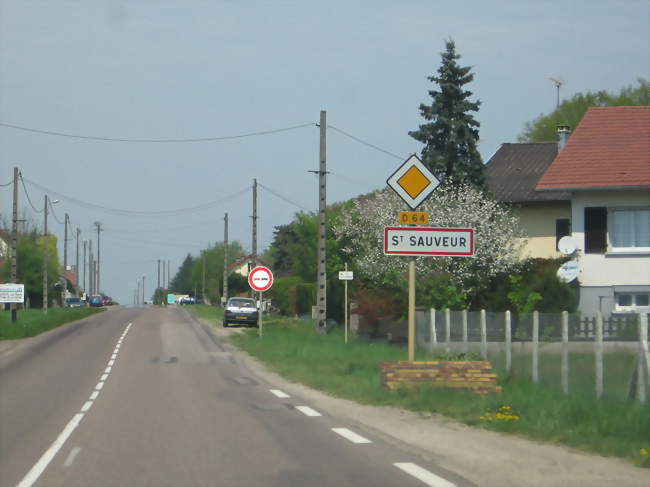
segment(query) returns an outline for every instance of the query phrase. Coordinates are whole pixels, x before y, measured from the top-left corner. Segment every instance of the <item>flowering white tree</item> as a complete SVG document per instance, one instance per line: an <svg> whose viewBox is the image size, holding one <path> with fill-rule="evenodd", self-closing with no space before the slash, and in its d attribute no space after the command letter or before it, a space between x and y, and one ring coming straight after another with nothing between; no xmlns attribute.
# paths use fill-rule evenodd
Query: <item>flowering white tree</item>
<svg viewBox="0 0 650 487"><path fill-rule="evenodd" d="M417 210L429 212L429 226L451 228L473 228L475 237L475 257L426 256L416 257L418 283L439 276L447 276L459 292L472 293L486 285L492 277L513 268L518 259L520 248L515 238L521 236L518 230L518 219L503 205L491 199L480 190L469 185L452 186L443 184ZM343 249L351 258L358 273L376 285L399 285L404 278L409 257L383 254L384 227L396 226L398 212L407 210L405 203L389 188L353 200L350 207L344 209L341 221L334 229L335 235L344 245Z"/></svg>

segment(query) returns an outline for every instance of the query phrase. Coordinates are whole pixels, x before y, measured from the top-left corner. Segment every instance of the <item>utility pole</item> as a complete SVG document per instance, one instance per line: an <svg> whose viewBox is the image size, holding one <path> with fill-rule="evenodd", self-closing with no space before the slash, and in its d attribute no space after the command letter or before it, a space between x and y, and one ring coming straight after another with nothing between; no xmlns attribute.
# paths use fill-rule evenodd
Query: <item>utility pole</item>
<svg viewBox="0 0 650 487"><path fill-rule="evenodd" d="M325 331L327 322L326 287L326 173L326 130L327 126L326 121L326 111L322 110L320 113L320 136L319 159L319 216L318 239L318 250L317 303L318 318L317 319L319 330Z"/></svg>
<svg viewBox="0 0 650 487"><path fill-rule="evenodd" d="M18 167L14 167L13 196L12 230L12 249L11 272L11 282L15 284L17 283L17 237L18 215L18 182L19 172ZM14 322L17 320L17 308L16 303L11 303L10 307L11 311L11 321Z"/></svg>
<svg viewBox="0 0 650 487"><path fill-rule="evenodd" d="M88 264L88 295L90 296L94 294L94 276L93 269L94 269L92 249L92 240L89 240L88 243L89 247Z"/></svg>
<svg viewBox="0 0 650 487"><path fill-rule="evenodd" d="M140 305L140 280L137 281L136 301L136 307L139 307Z"/></svg>
<svg viewBox="0 0 650 487"><path fill-rule="evenodd" d="M68 227L69 214L66 211L64 219L64 261L63 265L62 286L62 292L61 303L63 307L67 293L67 280L66 276L67 268L67 257Z"/></svg>
<svg viewBox="0 0 650 487"><path fill-rule="evenodd" d="M142 276L142 304L144 308L145 302L145 276Z"/></svg>
<svg viewBox="0 0 650 487"><path fill-rule="evenodd" d="M160 259L158 259L157 262L157 289L161 288L160 287Z"/></svg>
<svg viewBox="0 0 650 487"><path fill-rule="evenodd" d="M252 251L253 265L255 266L257 263L257 179L253 179L253 205L252 228Z"/></svg>
<svg viewBox="0 0 650 487"><path fill-rule="evenodd" d="M83 242L84 246L83 247L83 276L82 287L84 292L88 295L88 290L86 282L86 273L87 251L87 242L85 239Z"/></svg>
<svg viewBox="0 0 650 487"><path fill-rule="evenodd" d="M170 261L168 258L167 263L167 287L169 290L171 276L170 271Z"/></svg>
<svg viewBox="0 0 650 487"><path fill-rule="evenodd" d="M76 268L75 272L76 276L76 285L77 289L76 292L77 298L79 295L80 286L79 284L80 278L79 280L80 275L79 260L80 238L80 230L81 229L77 228L76 239Z"/></svg>
<svg viewBox="0 0 650 487"><path fill-rule="evenodd" d="M48 197L49 196L45 195L44 200L44 234L43 269L43 310L46 314L48 310L48 277L47 273L48 259L48 239L47 221L48 209Z"/></svg>
<svg viewBox="0 0 650 487"><path fill-rule="evenodd" d="M203 251L202 254L202 299L205 303L205 297L206 271L206 262L205 251Z"/></svg>
<svg viewBox="0 0 650 487"><path fill-rule="evenodd" d="M95 294L100 294L100 237L100 233L103 229L101 225L103 224L97 220L94 224L97 228L97 258L96 263L97 269L96 274L97 288L96 286L97 293Z"/></svg>
<svg viewBox="0 0 650 487"><path fill-rule="evenodd" d="M223 293L222 291L223 299L223 307L227 301L228 297L228 244L228 213L225 213L224 224L224 256L223 279Z"/></svg>

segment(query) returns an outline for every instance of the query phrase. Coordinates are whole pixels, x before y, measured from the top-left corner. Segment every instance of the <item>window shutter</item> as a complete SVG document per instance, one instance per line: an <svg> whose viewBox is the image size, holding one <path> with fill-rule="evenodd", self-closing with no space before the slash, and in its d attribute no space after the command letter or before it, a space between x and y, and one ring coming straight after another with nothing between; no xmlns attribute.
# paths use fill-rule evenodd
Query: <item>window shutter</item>
<svg viewBox="0 0 650 487"><path fill-rule="evenodd" d="M585 253L605 253L607 249L607 208L603 207L588 207L584 209L585 243Z"/></svg>

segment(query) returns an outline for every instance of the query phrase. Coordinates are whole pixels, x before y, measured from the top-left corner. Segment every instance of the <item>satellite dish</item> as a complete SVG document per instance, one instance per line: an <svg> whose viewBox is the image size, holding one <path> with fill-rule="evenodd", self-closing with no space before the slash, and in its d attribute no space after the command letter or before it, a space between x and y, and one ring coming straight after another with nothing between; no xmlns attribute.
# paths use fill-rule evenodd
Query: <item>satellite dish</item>
<svg viewBox="0 0 650 487"><path fill-rule="evenodd" d="M566 255L570 255L575 252L577 247L575 242L572 237L568 236L564 236L559 240L558 245L558 249L562 254Z"/></svg>
<svg viewBox="0 0 650 487"><path fill-rule="evenodd" d="M567 283L572 281L576 279L580 271L579 266L579 262L574 259L565 263L558 269L557 274L558 279L562 281Z"/></svg>

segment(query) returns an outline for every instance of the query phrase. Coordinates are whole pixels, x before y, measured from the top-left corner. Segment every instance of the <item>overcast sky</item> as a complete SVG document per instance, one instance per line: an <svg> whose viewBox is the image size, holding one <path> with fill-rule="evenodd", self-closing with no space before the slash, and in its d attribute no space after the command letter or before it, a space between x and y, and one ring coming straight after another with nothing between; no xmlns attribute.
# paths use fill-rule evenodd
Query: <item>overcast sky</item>
<svg viewBox="0 0 650 487"><path fill-rule="evenodd" d="M525 122L555 108L556 91L549 77L562 79L561 99L589 90L617 91L640 77L650 78L650 4L647 0L427 1L238 1L0 0L0 123L53 132L105 138L140 139L180 139L225 137L310 124L304 127L273 134L191 143L113 142L31 133L0 125L0 185L12 179L14 165L19 167L25 179L48 189L59 221L68 213L74 230L81 228L81 239L95 239L92 222L102 221L102 290L129 305L138 280L145 275L148 296L154 289L157 259L170 259L173 275L184 257L223 239L223 213L230 213L230 239L251 247L251 187L253 178L273 192L259 188L260 250L272 241L274 226L290 222L296 210L317 208L317 177L309 172L318 166L318 112L326 110L329 124L400 157L395 157L363 145L330 128L327 136L328 202L341 201L383 186L399 163L422 146L406 134L420 125L419 103L430 103L428 77L438 68L445 40L454 39L463 65L471 65L476 76L470 88L481 102L481 152L485 162L503 142L515 142ZM11 187L0 188L0 214L11 218ZM40 226L43 217L30 208L21 189L20 206ZM159 215L143 213L187 208L215 202L204 209ZM32 201L41 209L44 190L27 185ZM50 229L63 241L63 226L51 218ZM74 264L74 240L68 249Z"/></svg>

